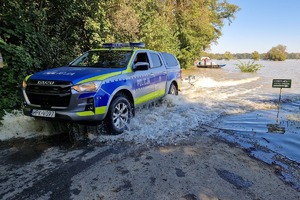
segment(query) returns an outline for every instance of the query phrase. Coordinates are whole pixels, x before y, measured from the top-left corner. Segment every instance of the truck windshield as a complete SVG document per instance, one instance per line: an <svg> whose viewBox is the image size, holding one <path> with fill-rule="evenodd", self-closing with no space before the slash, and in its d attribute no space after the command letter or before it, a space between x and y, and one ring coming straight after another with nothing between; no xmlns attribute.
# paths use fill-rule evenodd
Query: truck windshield
<svg viewBox="0 0 300 200"><path fill-rule="evenodd" d="M71 67L87 67L106 68L121 68L126 67L132 55L132 51L112 50L93 50L85 53L70 64Z"/></svg>

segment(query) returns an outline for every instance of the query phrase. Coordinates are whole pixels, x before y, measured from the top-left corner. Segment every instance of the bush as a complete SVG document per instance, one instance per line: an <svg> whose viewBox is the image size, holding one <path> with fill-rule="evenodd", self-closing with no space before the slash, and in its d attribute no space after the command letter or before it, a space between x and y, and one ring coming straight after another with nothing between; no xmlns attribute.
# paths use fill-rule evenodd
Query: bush
<svg viewBox="0 0 300 200"><path fill-rule="evenodd" d="M241 63L237 64L236 64L239 68L241 71L242 72L248 72L252 73L256 72L261 68L265 66L255 63L255 62L253 59L252 61L244 62L244 63L240 61L239 62Z"/></svg>

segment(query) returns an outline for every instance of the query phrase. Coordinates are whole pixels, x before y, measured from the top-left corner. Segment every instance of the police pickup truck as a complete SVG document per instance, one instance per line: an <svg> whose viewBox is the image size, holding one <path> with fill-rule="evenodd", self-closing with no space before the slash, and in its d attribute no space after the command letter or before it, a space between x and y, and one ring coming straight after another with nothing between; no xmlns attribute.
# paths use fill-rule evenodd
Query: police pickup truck
<svg viewBox="0 0 300 200"><path fill-rule="evenodd" d="M144 49L144 43L110 43L104 44L102 48L88 51L67 65L67 66L45 70L26 77L22 85L22 90L25 101L24 114L28 116L45 119L51 119L59 121L67 121L72 123L96 125L105 123L107 131L111 134L120 134L127 128L131 117L135 114L134 110L138 106L160 99L169 93L177 96L180 86L181 74L180 65L176 57L171 54Z"/></svg>

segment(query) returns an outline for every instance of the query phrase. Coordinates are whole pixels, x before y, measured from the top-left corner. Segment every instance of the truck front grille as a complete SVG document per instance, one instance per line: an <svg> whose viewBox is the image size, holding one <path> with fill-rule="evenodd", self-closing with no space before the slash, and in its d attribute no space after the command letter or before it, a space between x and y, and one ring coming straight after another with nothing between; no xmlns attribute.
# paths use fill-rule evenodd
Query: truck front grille
<svg viewBox="0 0 300 200"><path fill-rule="evenodd" d="M40 106L45 108L56 107L67 107L69 104L71 96L71 88L72 84L71 82L59 81L44 81L34 80L30 80L27 82L26 93L31 104L40 105Z"/></svg>

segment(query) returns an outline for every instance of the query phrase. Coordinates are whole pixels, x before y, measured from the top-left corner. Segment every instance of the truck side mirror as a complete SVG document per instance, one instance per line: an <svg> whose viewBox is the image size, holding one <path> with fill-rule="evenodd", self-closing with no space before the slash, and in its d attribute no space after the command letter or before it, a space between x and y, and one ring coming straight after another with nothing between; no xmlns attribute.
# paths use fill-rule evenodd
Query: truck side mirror
<svg viewBox="0 0 300 200"><path fill-rule="evenodd" d="M148 62L136 62L138 63L134 64L133 69L135 71L139 71L148 70L150 65L149 64Z"/></svg>

